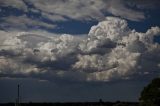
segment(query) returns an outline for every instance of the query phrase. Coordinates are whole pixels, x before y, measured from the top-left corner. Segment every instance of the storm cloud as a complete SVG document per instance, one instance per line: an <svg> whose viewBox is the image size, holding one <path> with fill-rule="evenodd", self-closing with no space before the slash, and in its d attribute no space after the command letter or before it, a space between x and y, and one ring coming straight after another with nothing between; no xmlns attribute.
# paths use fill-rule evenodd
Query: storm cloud
<svg viewBox="0 0 160 106"><path fill-rule="evenodd" d="M102 82L111 81L122 79L134 79L134 76L145 76L149 74L154 75L152 76L159 74L160 64L160 45L154 41L154 36L160 36L160 27L152 27L148 29L146 33L138 32L135 30L129 28L126 20L120 18L112 17L106 17L104 21L99 22L98 25L93 26L88 34L83 36L74 36L67 34L58 35L45 32L11 32L0 31L0 77L21 78L36 78L36 79L52 81L57 80L90 82L94 82L98 81Z"/></svg>

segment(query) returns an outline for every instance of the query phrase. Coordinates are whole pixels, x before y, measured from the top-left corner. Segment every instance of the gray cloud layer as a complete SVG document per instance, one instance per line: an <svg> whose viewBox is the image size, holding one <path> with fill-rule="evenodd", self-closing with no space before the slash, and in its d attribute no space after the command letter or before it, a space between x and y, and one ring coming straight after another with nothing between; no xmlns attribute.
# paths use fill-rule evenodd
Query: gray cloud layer
<svg viewBox="0 0 160 106"><path fill-rule="evenodd" d="M44 0L0 0L0 5L8 7L6 6L8 6L22 10L25 12L31 12L35 13L40 12L42 16L47 18L53 21L65 21L69 19L67 18L78 20L101 20L105 19L106 13L109 13L115 16L119 16L127 19L135 21L139 21L145 19L145 16L144 11L142 11L140 10L144 10L156 8L160 6L160 4L159 0L134 0L127 0L129 1L123 0ZM26 5L28 4L32 6L30 6Z"/></svg>
<svg viewBox="0 0 160 106"><path fill-rule="evenodd" d="M90 82L95 81L110 81L118 79L128 79L141 76L148 76L146 75L154 76L159 74L160 64L160 44L153 42L154 37L160 35L160 27L153 27L145 33L137 32L129 28L126 21L122 19L113 17L108 17L97 25L92 27L88 35L84 36L74 36L66 34L61 35L57 35L51 34L44 32L8 32L0 31L0 77L8 77L15 78L19 77L24 78L37 78L37 79L53 81L57 80L80 81Z"/></svg>

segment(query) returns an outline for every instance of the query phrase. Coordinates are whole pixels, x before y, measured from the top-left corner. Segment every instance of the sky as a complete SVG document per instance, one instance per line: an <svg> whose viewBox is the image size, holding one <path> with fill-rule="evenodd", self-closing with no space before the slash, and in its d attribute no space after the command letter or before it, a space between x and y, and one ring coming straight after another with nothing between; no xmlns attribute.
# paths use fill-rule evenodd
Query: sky
<svg viewBox="0 0 160 106"><path fill-rule="evenodd" d="M21 102L76 102L97 101L101 99L105 101L138 101L140 93L143 89L152 79L160 76L160 0L0 0L0 96L0 103L9 102L15 102L17 95L17 85L20 84L20 88Z"/></svg>

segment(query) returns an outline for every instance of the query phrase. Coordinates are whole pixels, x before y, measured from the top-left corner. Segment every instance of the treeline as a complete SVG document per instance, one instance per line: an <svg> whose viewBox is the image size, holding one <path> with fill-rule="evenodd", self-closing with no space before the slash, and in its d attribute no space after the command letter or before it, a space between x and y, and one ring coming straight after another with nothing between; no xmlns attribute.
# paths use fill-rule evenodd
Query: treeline
<svg viewBox="0 0 160 106"><path fill-rule="evenodd" d="M136 102L121 102L117 101L119 102L81 102L77 103L79 102L75 103L22 103L18 105L20 106L138 106L138 103ZM4 104L0 104L0 106L15 106L15 103L6 103Z"/></svg>

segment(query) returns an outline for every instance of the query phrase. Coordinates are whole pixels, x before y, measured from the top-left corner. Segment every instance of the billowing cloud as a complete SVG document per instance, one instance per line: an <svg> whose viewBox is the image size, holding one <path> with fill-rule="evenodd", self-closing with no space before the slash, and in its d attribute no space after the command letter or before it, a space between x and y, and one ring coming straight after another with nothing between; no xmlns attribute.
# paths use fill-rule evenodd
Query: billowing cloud
<svg viewBox="0 0 160 106"><path fill-rule="evenodd" d="M153 40L155 36L160 36L160 27L153 27L150 29L148 29L146 33L138 32L129 28L127 23L128 22L122 19L113 17L107 17L105 20L92 27L88 35L84 36L74 36L66 34L59 35L39 32L8 32L0 31L0 38L3 39L0 43L0 77L21 77L23 78L30 77L39 79L52 81L57 80L80 81L88 82L97 81L110 81L118 79L127 79L134 78L134 76L143 76L150 75L155 76L159 74L160 54L159 56L160 49L160 45Z"/></svg>

